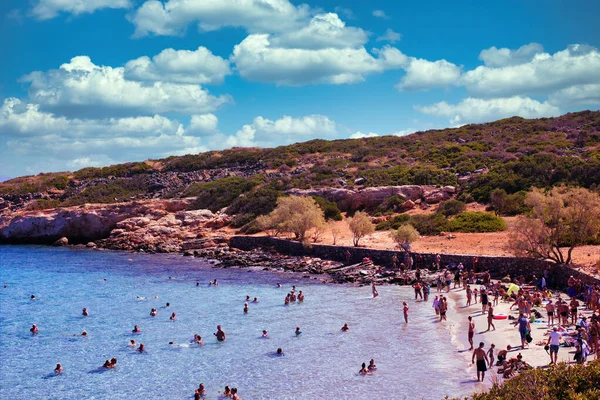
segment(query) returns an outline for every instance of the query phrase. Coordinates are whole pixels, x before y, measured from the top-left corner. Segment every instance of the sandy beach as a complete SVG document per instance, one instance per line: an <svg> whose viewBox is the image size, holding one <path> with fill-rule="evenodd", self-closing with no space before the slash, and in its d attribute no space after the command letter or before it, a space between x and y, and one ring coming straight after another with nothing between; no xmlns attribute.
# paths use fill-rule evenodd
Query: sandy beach
<svg viewBox="0 0 600 400"><path fill-rule="evenodd" d="M468 340L468 316L472 316L475 323L475 332L473 341L476 349L480 342L485 342L484 348L487 352L493 342L496 348L494 353L496 360L498 351L505 349L507 345L511 345L512 349L508 354L508 358L516 357L520 352L523 356L523 360L535 368L540 367L547 367L550 361L549 355L544 349L548 336L549 327L547 325L546 310L542 307L535 308L543 315L542 323L531 323L531 333L533 340L526 349L521 348L520 336L517 327L513 324L516 320L494 320L495 330L487 331L487 316L481 313L481 303L474 303L470 306L466 306L466 292L462 287L442 293L447 297L449 305L447 325L451 340L460 354L464 356L465 361L464 365L457 368L457 373L464 374L465 382L477 382L476 367L471 363L472 353ZM498 367L493 366L487 370L484 382L476 384L476 391L483 391L489 389L495 382L503 382L502 374L497 373ZM500 301L494 308L494 314L504 314L518 317L518 311L515 306L510 312L511 302ZM572 363L576 348L561 346L558 353L558 361ZM555 291L553 300L560 294L563 299L571 300L566 294ZM591 311L580 309L579 314L585 315L589 318ZM430 299L431 301L438 293L436 288L432 288ZM542 345L535 344L543 341ZM591 355L588 360L594 359Z"/></svg>

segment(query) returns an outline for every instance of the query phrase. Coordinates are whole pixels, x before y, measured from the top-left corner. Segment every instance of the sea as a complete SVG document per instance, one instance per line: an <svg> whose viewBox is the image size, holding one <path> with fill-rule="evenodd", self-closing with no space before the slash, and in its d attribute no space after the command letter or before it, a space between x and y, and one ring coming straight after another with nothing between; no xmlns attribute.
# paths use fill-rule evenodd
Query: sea
<svg viewBox="0 0 600 400"><path fill-rule="evenodd" d="M430 302L415 301L411 287L388 286L379 288L379 297L372 299L371 288L326 283L294 273L234 268L215 268L206 260L182 256L103 251L85 249L2 245L0 253L0 399L191 399L200 382L206 387L206 399L218 399L225 386L236 387L242 399L437 399L465 396L476 390L464 359L452 344L448 327L438 322ZM294 285L305 294L305 302L284 305L284 298ZM363 362L367 363L373 358L378 368L373 374L362 376L358 373ZM220 324L228 336L225 342L218 342L213 334ZM112 356L118 359L116 368L108 370L99 367ZM141 353L128 345L131 339L144 344L147 351ZM409 303L409 322L405 323L402 314L402 301ZM258 303L249 302L249 313L243 312L246 296L257 297ZM205 344L201 346L189 342L195 333L201 335ZM61 375L53 372L57 362L65 369ZM29 330L34 323L40 332L33 336ZM339 330L345 322L349 325L349 332ZM283 348L284 356L275 356L277 348ZM159 309L156 317L149 316L152 308ZM136 324L143 332L131 333ZM268 338L262 338L262 330L268 330ZM216 278L219 286L208 286ZM85 306L90 316L81 315ZM295 328L300 326L301 334L295 335ZM176 321L168 318L175 311ZM85 329L87 337L79 335Z"/></svg>

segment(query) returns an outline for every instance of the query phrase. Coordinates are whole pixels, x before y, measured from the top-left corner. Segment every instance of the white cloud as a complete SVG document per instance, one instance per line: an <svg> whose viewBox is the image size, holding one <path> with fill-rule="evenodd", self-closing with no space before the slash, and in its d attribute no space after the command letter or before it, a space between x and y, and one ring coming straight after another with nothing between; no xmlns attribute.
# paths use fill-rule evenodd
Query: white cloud
<svg viewBox="0 0 600 400"><path fill-rule="evenodd" d="M30 160L35 163L44 162L43 170L51 166L56 169L69 169L93 165L105 165L109 163L163 157L177 153L188 153L208 149L202 143L200 137L188 134L181 123L158 115L143 117L91 119L68 118L41 111L37 105L25 103L17 99L11 98L5 100L0 109L0 131L5 140L5 148L0 157L3 161L12 160L20 160L19 164L23 165L23 160ZM217 117L205 116L196 119L204 121L204 127L215 128Z"/></svg>
<svg viewBox="0 0 600 400"><path fill-rule="evenodd" d="M309 24L298 30L283 33L277 36L273 36L272 45L276 47L308 49L339 48L353 48L361 46L368 41L368 34L360 28L351 27L347 27L337 14L333 13L315 15L310 21Z"/></svg>
<svg viewBox="0 0 600 400"><path fill-rule="evenodd" d="M111 8L115 9L122 8L127 8L131 7L131 0L38 0L31 12L34 17L38 19L43 20L54 18L61 12L69 13L74 15L78 15L86 13L92 13L97 10L107 8Z"/></svg>
<svg viewBox="0 0 600 400"><path fill-rule="evenodd" d="M398 136L405 136L416 132L416 130L411 128L407 128L409 129L403 129L392 133L389 135Z"/></svg>
<svg viewBox="0 0 600 400"><path fill-rule="evenodd" d="M444 87L458 84L461 76L461 67L458 66L445 60L430 61L423 59L410 58L409 64L405 67L406 74L396 86L400 90L427 90L436 87Z"/></svg>
<svg viewBox="0 0 600 400"><path fill-rule="evenodd" d="M486 66L492 68L523 64L532 61L535 55L543 52L543 45L536 43L532 43L525 45L516 50L512 50L507 48L496 48L495 46L485 50L482 50L478 58L483 61Z"/></svg>
<svg viewBox="0 0 600 400"><path fill-rule="evenodd" d="M390 17L386 15L386 13L382 10L374 10L372 13L372 15L378 18L386 19L390 19Z"/></svg>
<svg viewBox="0 0 600 400"><path fill-rule="evenodd" d="M561 105L566 107L571 106L584 106L591 105L597 107L600 105L600 83L593 84L578 85L563 89L554 93L549 96L549 103L556 105Z"/></svg>
<svg viewBox="0 0 600 400"><path fill-rule="evenodd" d="M600 83L600 53L597 48L583 45L572 45L563 50L553 54L543 53L536 53L530 61L516 65L508 65L496 68L481 66L464 74L461 81L469 92L477 96L498 97L535 94L540 95L546 95L552 92L577 85ZM489 60L494 59L493 66L507 61L497 61L492 57L484 56ZM513 59L509 55L508 60Z"/></svg>
<svg viewBox="0 0 600 400"><path fill-rule="evenodd" d="M386 58L376 59L363 48L329 48L314 50L281 48L272 46L270 36L266 34L251 34L235 47L231 58L241 76L250 80L265 82L274 82L281 85L298 85L314 83L322 83L341 84L358 82L363 80L366 74L380 72L391 65Z"/></svg>
<svg viewBox="0 0 600 400"><path fill-rule="evenodd" d="M176 35L182 33L190 23L197 22L200 30L214 30L226 26L241 27L251 32L275 32L284 31L298 27L299 22L307 18L310 12L306 5L296 7L287 0L204 0L200 1L180 0L169 0L164 3L154 0L150 0L143 3L130 18L136 28L135 36L142 36L150 34L161 35Z"/></svg>
<svg viewBox="0 0 600 400"><path fill-rule="evenodd" d="M525 97L513 96L515 97L490 99L467 98L456 104L449 104L443 101L426 107L414 107L421 112L427 114L444 117L448 117L450 124L455 125L468 123L483 122L514 116L520 116L526 118L534 118L556 116L560 114L560 110L557 107L546 102L541 103L530 98Z"/></svg>
<svg viewBox="0 0 600 400"><path fill-rule="evenodd" d="M188 133L193 134L197 136L203 136L210 135L218 133L218 118L213 114L204 114L200 115L192 115L188 129Z"/></svg>
<svg viewBox="0 0 600 400"><path fill-rule="evenodd" d="M66 115L73 114L91 116L134 115L144 115L168 112L193 113L211 112L229 100L227 96L214 97L198 85L155 82L147 84L126 80L124 76L124 67L96 66L86 55L72 58L70 63L62 64L59 69L45 72L34 72L21 79L25 82L30 82L29 95L32 103L39 104L45 109L59 110Z"/></svg>
<svg viewBox="0 0 600 400"><path fill-rule="evenodd" d="M125 79L137 81L156 81L192 84L218 84L223 82L225 76L231 73L229 62L218 56L213 55L207 48L200 46L196 51L166 49L150 59L147 55L125 63L124 75Z"/></svg>
<svg viewBox="0 0 600 400"><path fill-rule="evenodd" d="M386 41L392 43L392 44L398 42L401 38L401 34L398 33L393 31L393 30L388 28L385 33L384 35L377 37L376 41Z"/></svg>
<svg viewBox="0 0 600 400"><path fill-rule="evenodd" d="M355 19L356 17L354 13L351 9L340 6L336 6L334 9L336 13L341 14L343 14L346 18L347 19Z"/></svg>
<svg viewBox="0 0 600 400"><path fill-rule="evenodd" d="M246 147L257 146L272 147L276 145L288 144L308 140L315 138L333 138L337 136L337 128L336 123L325 116L319 115L304 116L306 117L296 118L286 116L274 121L260 116L255 118L252 124L245 125L238 131L234 137L229 137L228 141L228 145L233 146L242 146Z"/></svg>
<svg viewBox="0 0 600 400"><path fill-rule="evenodd" d="M363 133L359 131L357 131L357 132L349 136L351 137L348 138L353 139L368 138L372 137L376 137L380 136L376 133L372 132L367 133Z"/></svg>

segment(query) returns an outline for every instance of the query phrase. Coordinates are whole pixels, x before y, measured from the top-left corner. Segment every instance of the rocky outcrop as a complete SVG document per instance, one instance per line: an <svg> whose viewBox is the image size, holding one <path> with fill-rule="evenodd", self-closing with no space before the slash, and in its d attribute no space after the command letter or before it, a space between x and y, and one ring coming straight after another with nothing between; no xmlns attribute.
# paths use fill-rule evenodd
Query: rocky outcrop
<svg viewBox="0 0 600 400"><path fill-rule="evenodd" d="M62 208L40 211L21 211L0 217L0 241L11 243L26 243L51 244L64 237L71 243L85 243L109 237L114 229L118 228L119 223L130 218L140 217L148 219L148 221L162 218L169 214L183 212L190 204L190 199L178 199L176 200L150 200L111 204L93 204L75 207Z"/></svg>
<svg viewBox="0 0 600 400"><path fill-rule="evenodd" d="M456 187L450 186L441 187L430 185L404 185L400 186L385 186L365 188L357 191L349 189L336 188L293 189L287 191L288 194L300 196L319 196L337 203L340 210L347 211L351 209L370 208L375 208L388 198L392 196L397 196L406 201L411 201L406 206L414 206L415 202L420 201L429 204L435 204L450 199L456 191Z"/></svg>

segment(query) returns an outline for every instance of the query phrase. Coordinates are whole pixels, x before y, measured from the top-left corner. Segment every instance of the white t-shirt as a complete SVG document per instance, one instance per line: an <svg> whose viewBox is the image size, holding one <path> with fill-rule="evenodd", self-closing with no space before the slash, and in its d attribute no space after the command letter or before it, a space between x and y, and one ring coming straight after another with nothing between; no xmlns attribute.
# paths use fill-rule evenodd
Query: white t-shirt
<svg viewBox="0 0 600 400"><path fill-rule="evenodd" d="M549 333L550 340L550 344L558 346L560 343L560 339L561 335L560 333L556 331L553 331Z"/></svg>

